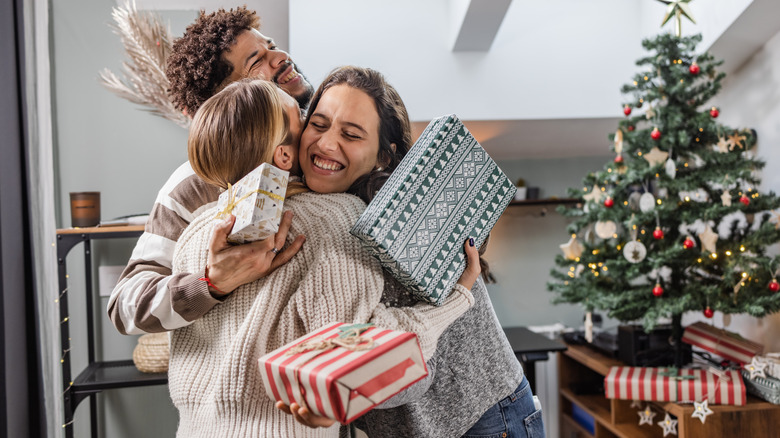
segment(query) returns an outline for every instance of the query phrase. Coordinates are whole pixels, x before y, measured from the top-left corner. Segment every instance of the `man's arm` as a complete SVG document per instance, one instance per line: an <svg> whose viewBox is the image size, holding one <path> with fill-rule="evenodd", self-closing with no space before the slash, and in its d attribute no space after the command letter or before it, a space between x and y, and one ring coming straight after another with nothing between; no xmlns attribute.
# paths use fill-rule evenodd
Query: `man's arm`
<svg viewBox="0 0 780 438"><path fill-rule="evenodd" d="M169 179L160 191L143 234L136 245L128 265L122 274L110 297L107 310L111 321L121 334L138 334L167 331L188 325L206 313L237 287L265 276L292 258L302 246L305 237L299 235L294 242L277 254L271 250L283 248L292 218L286 213L275 236L261 241L235 246L229 245L226 240L234 221L232 217L216 227L209 245L208 272L171 274L172 259L177 241L184 230L193 219L215 204L220 191L195 175L188 163L184 163ZM200 278L208 277L216 288L212 288Z"/></svg>
<svg viewBox="0 0 780 438"><path fill-rule="evenodd" d="M139 334L165 331L184 326L209 310L220 301L210 294L206 283L197 279L204 277L204 273L184 273L173 276L171 270L172 257L177 240L190 221L216 202L219 194L218 189L205 183L196 176L189 165L185 163L176 170L159 192L143 234L139 239L128 263L110 297L107 310L114 326L123 334Z"/></svg>

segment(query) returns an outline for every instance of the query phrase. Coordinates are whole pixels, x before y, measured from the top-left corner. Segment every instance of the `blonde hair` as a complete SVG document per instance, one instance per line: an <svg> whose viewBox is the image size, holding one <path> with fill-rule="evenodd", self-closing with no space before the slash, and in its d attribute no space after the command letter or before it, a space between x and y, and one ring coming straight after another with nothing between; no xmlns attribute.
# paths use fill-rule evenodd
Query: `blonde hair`
<svg viewBox="0 0 780 438"><path fill-rule="evenodd" d="M227 188L228 184L233 184L262 163L272 163L275 148L283 142L288 135L289 129L289 122L276 86L271 82L255 79L246 79L232 83L206 101L195 114L189 133L188 144L188 158L195 173L205 181L222 188Z"/></svg>

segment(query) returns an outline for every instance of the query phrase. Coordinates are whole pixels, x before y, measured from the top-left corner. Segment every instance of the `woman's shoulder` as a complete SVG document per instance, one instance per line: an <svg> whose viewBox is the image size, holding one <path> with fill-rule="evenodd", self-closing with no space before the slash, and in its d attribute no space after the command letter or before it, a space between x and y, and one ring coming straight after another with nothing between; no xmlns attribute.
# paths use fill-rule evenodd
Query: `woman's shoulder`
<svg viewBox="0 0 780 438"><path fill-rule="evenodd" d="M289 199L290 203L290 208L305 210L315 210L321 208L331 206L327 209L338 208L347 209L350 211L356 211L361 212L366 209L366 204L358 197L354 195L346 193L328 193L307 192L296 195Z"/></svg>
<svg viewBox="0 0 780 438"><path fill-rule="evenodd" d="M294 212L293 223L298 223L305 228L326 228L340 230L347 230L353 226L356 221L366 208L366 204L358 197L347 193L332 193L324 194L312 192L307 192L295 196L286 201L286 206Z"/></svg>

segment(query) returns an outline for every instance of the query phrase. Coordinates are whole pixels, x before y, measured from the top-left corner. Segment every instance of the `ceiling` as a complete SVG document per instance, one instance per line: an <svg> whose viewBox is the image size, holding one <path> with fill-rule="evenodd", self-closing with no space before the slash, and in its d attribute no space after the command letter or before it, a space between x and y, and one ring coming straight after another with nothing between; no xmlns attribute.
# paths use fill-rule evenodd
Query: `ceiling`
<svg viewBox="0 0 780 438"><path fill-rule="evenodd" d="M551 158L610 155L609 133L614 132L621 113L616 109L613 117L602 117L613 114L611 110L596 109L589 116L573 106L569 117L551 117L540 109L539 118L521 116L503 120L476 117L467 119L463 122L495 159ZM780 0L706 0L700 0L691 6L698 21L695 26L685 20L684 27L704 34L703 47L725 62L722 68L728 73L735 71L780 30ZM524 20L536 20L534 8L544 8L538 3L518 0L447 0L446 4L455 18L455 33L451 50L482 51L488 55L496 35L521 26L530 26L529 22L516 23L519 15ZM282 48L290 47L291 32L311 31L292 19L301 11L310 9L321 15L325 11L340 14L339 7L371 8L364 3L339 0L327 4L334 5L330 10L313 0L246 0L247 7L261 11L264 32L274 37ZM232 8L236 3L220 0L137 0L138 8L159 9L200 9L213 10L219 7ZM659 3L649 0L632 0L636 24L645 34L658 32L656 16L659 12ZM614 76L608 76L609 63L594 57L592 65L577 65L578 69L591 72L589 79L595 88L618 90L622 82L614 83ZM632 16L625 17L624 0L600 0L593 3L594 7L613 7L606 10L592 10L593 14L623 14L609 19L623 21L621 30L626 31L625 22L631 22ZM587 38L595 26L605 27L584 16L567 17L564 26L581 23L582 28L569 30L571 35L562 37L564 42L572 38ZM558 92L556 84L537 83L544 93ZM360 65L365 53L341 53ZM526 39L525 45L543 45L550 42L543 38ZM417 136L427 124L427 119L414 122L414 132ZM582 10L571 9L573 5L566 3L567 9L560 14L581 14ZM362 35L363 38L388 38L387 33L377 35ZM411 7L409 2L394 3L392 7ZM545 51L553 58L558 48L551 47ZM414 98L416 93L402 90L402 95ZM509 9L511 14L506 15L510 23L502 22ZM620 108L618 104L609 104L608 108ZM345 44L341 42L335 50L341 49ZM524 114L537 114L535 109ZM293 53L303 53L301 47ZM624 54L633 60L637 56ZM334 27L341 23L334 19ZM623 81L630 80L630 72ZM318 16L323 23L329 21ZM385 9L388 3L380 3ZM652 29L646 25L652 21ZM598 83L607 80L609 84Z"/></svg>

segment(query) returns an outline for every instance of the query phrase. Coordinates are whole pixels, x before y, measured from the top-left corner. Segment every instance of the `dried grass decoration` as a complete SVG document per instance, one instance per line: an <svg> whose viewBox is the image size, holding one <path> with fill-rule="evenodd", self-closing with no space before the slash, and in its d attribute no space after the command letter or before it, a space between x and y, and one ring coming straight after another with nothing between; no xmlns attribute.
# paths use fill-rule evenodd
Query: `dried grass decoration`
<svg viewBox="0 0 780 438"><path fill-rule="evenodd" d="M152 333L143 335L139 337L138 342L133 352L133 360L136 367L139 371L146 373L160 373L167 372L169 364L170 351L169 344L169 335L166 331L162 333Z"/></svg>
<svg viewBox="0 0 780 438"><path fill-rule="evenodd" d="M148 12L138 13L134 0L127 0L123 6L113 8L112 16L115 22L111 27L120 38L129 60L123 62L124 79L120 78L108 69L103 69L99 75L100 83L117 95L133 103L144 106L146 110L153 114L172 121L181 127L188 128L190 119L174 107L167 94L169 82L165 74L166 60L171 51L173 38L169 27L163 25L159 16Z"/></svg>

